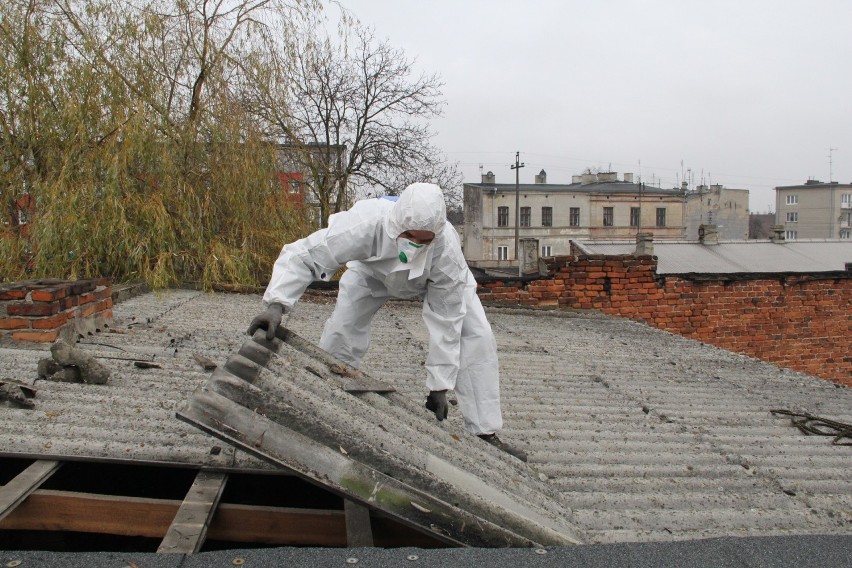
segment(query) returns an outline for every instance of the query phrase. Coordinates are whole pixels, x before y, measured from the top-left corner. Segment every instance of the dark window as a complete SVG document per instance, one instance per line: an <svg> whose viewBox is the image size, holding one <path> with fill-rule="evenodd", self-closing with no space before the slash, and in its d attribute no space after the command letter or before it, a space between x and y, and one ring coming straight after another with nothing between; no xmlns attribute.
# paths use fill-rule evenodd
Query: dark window
<svg viewBox="0 0 852 568"><path fill-rule="evenodd" d="M614 208L612 207L603 207L603 226L609 227L613 226Z"/></svg>
<svg viewBox="0 0 852 568"><path fill-rule="evenodd" d="M531 225L531 207L520 207L520 226L527 227Z"/></svg>
<svg viewBox="0 0 852 568"><path fill-rule="evenodd" d="M570 210L569 225L575 227L580 225L580 207L571 207Z"/></svg>
<svg viewBox="0 0 852 568"><path fill-rule="evenodd" d="M505 206L500 206L502 207L498 207L498 227L508 227L509 208Z"/></svg>
<svg viewBox="0 0 852 568"><path fill-rule="evenodd" d="M542 207L542 226L552 226L553 222L552 221L552 207Z"/></svg>
<svg viewBox="0 0 852 568"><path fill-rule="evenodd" d="M638 207L631 207L630 212L630 227L639 227L640 223L640 215L641 209Z"/></svg>
<svg viewBox="0 0 852 568"><path fill-rule="evenodd" d="M666 208L656 208L656 227L666 227Z"/></svg>

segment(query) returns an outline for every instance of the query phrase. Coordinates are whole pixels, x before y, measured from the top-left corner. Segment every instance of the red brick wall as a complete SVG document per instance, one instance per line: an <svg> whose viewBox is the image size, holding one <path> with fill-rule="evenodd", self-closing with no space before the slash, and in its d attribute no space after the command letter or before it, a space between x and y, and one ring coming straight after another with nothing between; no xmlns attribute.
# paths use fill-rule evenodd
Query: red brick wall
<svg viewBox="0 0 852 568"><path fill-rule="evenodd" d="M76 340L76 336L99 330L110 322L112 315L112 285L109 279L70 281L48 279L5 284L0 287L0 341L52 342L61 337Z"/></svg>
<svg viewBox="0 0 852 568"><path fill-rule="evenodd" d="M481 285L478 292L484 302L601 310L605 313L624 317L782 366L852 386L852 274L810 275L742 275L718 276L704 280L656 275L656 258L649 256L590 256L558 257L547 264L552 276L527 282L495 282Z"/></svg>

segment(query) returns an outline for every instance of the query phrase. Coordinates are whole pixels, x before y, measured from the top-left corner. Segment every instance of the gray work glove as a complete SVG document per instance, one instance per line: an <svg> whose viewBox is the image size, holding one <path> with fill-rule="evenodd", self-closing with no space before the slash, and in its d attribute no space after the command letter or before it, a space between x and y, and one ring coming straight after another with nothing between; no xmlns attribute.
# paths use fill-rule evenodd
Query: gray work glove
<svg viewBox="0 0 852 568"><path fill-rule="evenodd" d="M271 303L264 311L253 319L248 329L248 333L251 337L258 329L266 329L266 339L270 341L275 337L276 330L280 324L283 316L289 309L283 305L278 303Z"/></svg>
<svg viewBox="0 0 852 568"><path fill-rule="evenodd" d="M441 421L447 418L448 414L448 403L446 395L447 390L442 390L438 391L430 391L430 392L426 399L425 406L428 410L434 412L438 421Z"/></svg>

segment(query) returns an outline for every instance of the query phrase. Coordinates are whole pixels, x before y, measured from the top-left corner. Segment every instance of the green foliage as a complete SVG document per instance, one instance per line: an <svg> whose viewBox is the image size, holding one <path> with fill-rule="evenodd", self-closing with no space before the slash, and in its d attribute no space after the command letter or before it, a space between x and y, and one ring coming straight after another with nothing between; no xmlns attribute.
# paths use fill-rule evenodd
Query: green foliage
<svg viewBox="0 0 852 568"><path fill-rule="evenodd" d="M208 288L216 284L263 285L282 244L309 231L302 210L289 202L275 175L277 164L276 148L265 141L227 87L229 73L227 44L198 46L216 34L170 39L180 17L189 18L193 10L159 17L153 10L123 13L107 2L87 2L84 14L75 13L69 4L57 15L53 3L15 0L0 18L0 114L2 161L0 182L3 222L0 226L0 282L35 277L83 278L109 276L118 281L141 280L156 288L192 281ZM22 228L13 217L23 197L35 202L30 225ZM210 20L201 23L219 31L223 23ZM162 73L173 64L174 76L165 80ZM217 58L189 57L194 53L213 53Z"/></svg>

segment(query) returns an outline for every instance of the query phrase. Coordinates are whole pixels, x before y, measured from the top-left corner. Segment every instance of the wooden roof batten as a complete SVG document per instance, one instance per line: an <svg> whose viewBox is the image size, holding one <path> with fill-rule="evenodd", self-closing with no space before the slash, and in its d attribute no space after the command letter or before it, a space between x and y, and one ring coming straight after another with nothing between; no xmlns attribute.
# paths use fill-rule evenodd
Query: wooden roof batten
<svg viewBox="0 0 852 568"><path fill-rule="evenodd" d="M275 340L266 340L264 331L259 331L201 386L177 414L178 418L249 453L259 457L345 498L348 526L355 528L370 518L360 507L372 510L452 546L499 547L522 547L578 544L584 540L570 521L570 510L561 506L559 496L540 481L533 470L470 436L455 436L413 401L395 392L393 388L345 365L285 328L278 328ZM512 480L501 485L501 472L509 472ZM349 537L369 544L370 534Z"/></svg>

